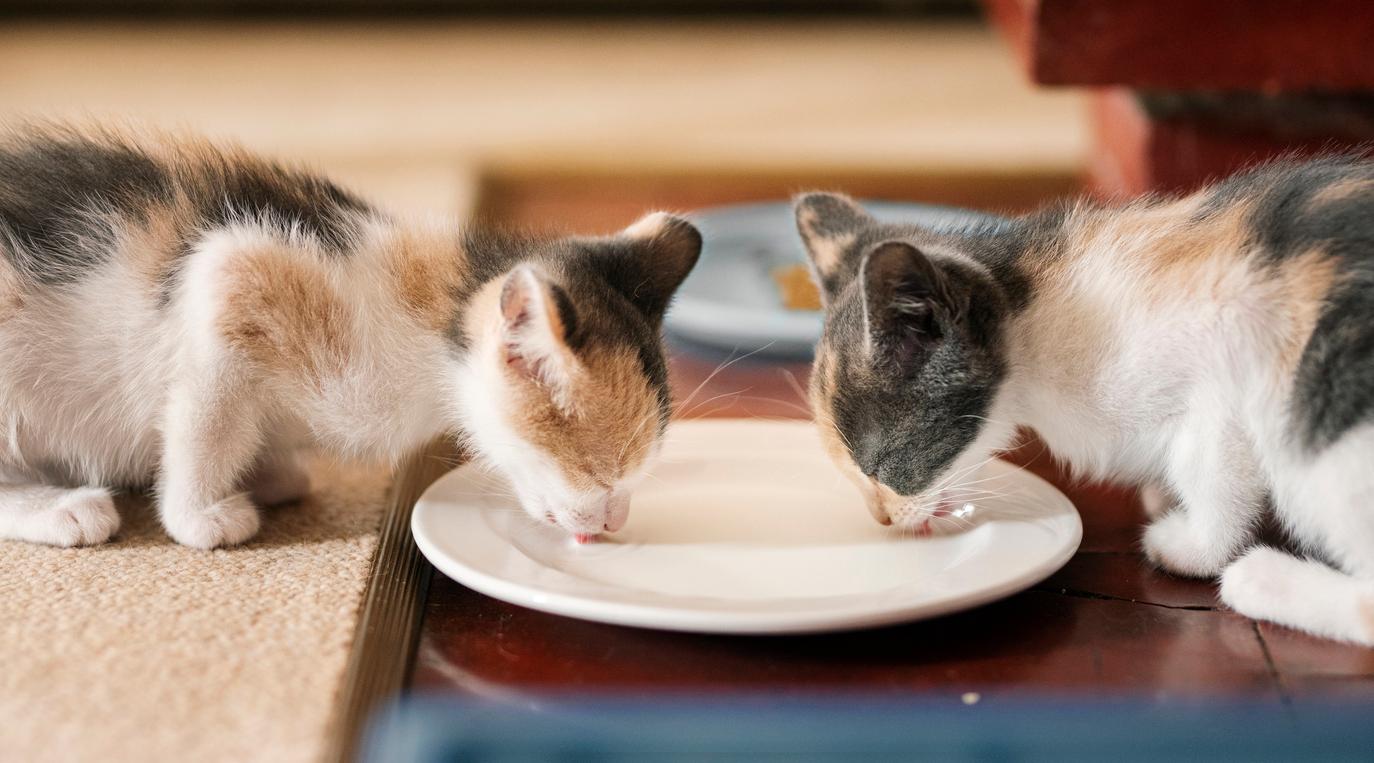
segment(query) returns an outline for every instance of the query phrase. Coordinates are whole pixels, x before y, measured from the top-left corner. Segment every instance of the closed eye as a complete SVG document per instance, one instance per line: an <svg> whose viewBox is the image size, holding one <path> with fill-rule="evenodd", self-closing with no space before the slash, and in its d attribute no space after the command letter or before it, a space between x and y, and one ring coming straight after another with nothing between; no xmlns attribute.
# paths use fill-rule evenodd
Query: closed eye
<svg viewBox="0 0 1374 763"><path fill-rule="evenodd" d="M584 466L582 472L592 481L594 485L608 491L612 489L614 481L599 475L589 466Z"/></svg>

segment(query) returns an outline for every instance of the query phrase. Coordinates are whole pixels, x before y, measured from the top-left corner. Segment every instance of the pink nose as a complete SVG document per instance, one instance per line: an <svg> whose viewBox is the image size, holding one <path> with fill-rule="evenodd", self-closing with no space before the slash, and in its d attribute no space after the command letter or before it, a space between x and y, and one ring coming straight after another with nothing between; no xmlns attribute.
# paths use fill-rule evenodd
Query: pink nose
<svg viewBox="0 0 1374 763"><path fill-rule="evenodd" d="M607 499L605 524L604 529L609 532L615 532L622 528L627 521L629 510L629 493L614 490Z"/></svg>

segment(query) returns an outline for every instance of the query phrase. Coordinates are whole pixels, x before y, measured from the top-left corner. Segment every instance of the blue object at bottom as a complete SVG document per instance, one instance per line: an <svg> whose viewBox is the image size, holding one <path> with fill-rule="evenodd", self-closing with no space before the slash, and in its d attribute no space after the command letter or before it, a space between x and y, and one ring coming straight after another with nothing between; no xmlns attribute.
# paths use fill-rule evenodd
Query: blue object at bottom
<svg viewBox="0 0 1374 763"><path fill-rule="evenodd" d="M1099 760L1113 761L1210 760L1265 761L1374 760L1374 704L1287 707L1274 703L1191 701L1162 704L1137 700L1036 699L1026 698L985 700L971 705L927 699L894 700L869 697L779 698L768 697L722 698L559 697L515 702L416 696L393 703L375 718L364 744L364 759L373 763L459 761L712 761Z"/></svg>

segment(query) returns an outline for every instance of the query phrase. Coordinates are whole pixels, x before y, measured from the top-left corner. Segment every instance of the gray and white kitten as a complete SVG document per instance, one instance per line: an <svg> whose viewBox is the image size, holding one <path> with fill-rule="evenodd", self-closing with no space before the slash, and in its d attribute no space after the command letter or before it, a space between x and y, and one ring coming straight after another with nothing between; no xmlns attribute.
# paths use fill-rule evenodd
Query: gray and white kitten
<svg viewBox="0 0 1374 763"><path fill-rule="evenodd" d="M124 487L155 486L160 518L172 538L200 549L240 543L258 531L258 506L293 500L309 488L294 458L301 446L389 462L440 434L452 434L510 478L526 511L576 534L591 535L624 523L629 493L655 452L668 418L669 395L659 327L668 301L699 255L701 237L689 223L666 214L651 215L617 235L600 238L525 240L465 234L451 221L410 220L389 215L316 175L193 138L48 127L21 128L0 136L0 537L66 546L104 542L119 526L111 492Z"/></svg>
<svg viewBox="0 0 1374 763"><path fill-rule="evenodd" d="M1333 638L1374 646L1374 178L1374 164L1355 158L1275 163L1179 199L1146 199L1113 209L1079 202L994 226L939 233L919 227L880 224L847 197L816 193L797 198L795 214L823 294L826 317L812 379L813 409L834 457L862 489L879 521L923 528L976 465L1010 443L1018 426L1032 427L1077 473L1139 484L1153 519L1142 541L1151 560L1182 576L1221 577L1221 599L1237 612ZM1267 504L1309 559L1257 544L1254 535Z"/></svg>

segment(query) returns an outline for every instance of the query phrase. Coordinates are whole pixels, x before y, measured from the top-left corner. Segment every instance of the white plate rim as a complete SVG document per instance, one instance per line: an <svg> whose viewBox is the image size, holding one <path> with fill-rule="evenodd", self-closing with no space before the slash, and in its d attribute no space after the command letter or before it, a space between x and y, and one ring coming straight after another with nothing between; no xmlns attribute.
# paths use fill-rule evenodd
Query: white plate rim
<svg viewBox="0 0 1374 763"><path fill-rule="evenodd" d="M442 551L424 523L430 504L425 497L443 480L453 479L459 473L476 467L472 464L461 466L435 481L416 503L411 518L412 536L423 555L436 569L460 584L493 598L542 612L613 625L705 634L762 635L806 634L851 631L930 619L979 607L1031 588L1061 569L1077 551L1081 543L1083 528L1078 510L1060 490L1032 472L1003 461L1001 463L1055 493L1071 510L1072 524L1066 539L1057 552L1012 578L961 596L897 606L875 607L869 604L848 609L837 607L811 612L782 611L732 612L698 610L648 604L608 601L544 589L498 577Z"/></svg>

